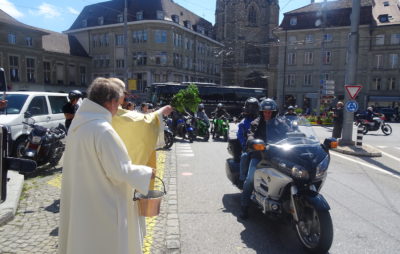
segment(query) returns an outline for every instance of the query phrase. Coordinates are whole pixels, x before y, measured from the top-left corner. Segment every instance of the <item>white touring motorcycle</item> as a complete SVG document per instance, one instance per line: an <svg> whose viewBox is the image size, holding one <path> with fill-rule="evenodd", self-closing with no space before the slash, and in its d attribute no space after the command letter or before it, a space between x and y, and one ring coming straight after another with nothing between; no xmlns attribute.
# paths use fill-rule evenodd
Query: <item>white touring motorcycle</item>
<svg viewBox="0 0 400 254"><path fill-rule="evenodd" d="M331 217L329 212L330 208L323 196L319 193L327 176L327 171L330 161L329 149L330 139L325 140L324 144L320 143L307 119L299 117L290 117L288 118L280 118L288 124L289 130L280 138L266 144L262 140L256 139L249 144L249 150L251 154L260 153L262 158L254 174L254 190L251 199L257 204L264 214L274 217L289 218L294 224L299 240L308 251L314 253L326 253L330 248L333 238L333 227ZM241 147L237 139L231 139L228 144L228 150L233 157L226 160L226 170L227 176L234 185L239 186L239 168Z"/></svg>

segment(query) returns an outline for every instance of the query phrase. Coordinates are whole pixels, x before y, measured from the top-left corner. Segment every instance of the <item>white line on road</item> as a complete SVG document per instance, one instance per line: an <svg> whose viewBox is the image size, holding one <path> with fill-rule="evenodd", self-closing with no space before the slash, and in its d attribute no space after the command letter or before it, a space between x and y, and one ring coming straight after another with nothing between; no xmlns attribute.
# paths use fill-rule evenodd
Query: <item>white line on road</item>
<svg viewBox="0 0 400 254"><path fill-rule="evenodd" d="M356 160L343 155L341 155L336 152L332 152L330 153L341 158L351 161L355 163L357 163L375 170L389 175L394 177L400 179L400 176L396 175L392 173L382 169L376 166L371 165L367 163Z"/></svg>
<svg viewBox="0 0 400 254"><path fill-rule="evenodd" d="M388 153L384 152L380 150L380 152L384 155L389 157L400 162L400 158L399 158Z"/></svg>
<svg viewBox="0 0 400 254"><path fill-rule="evenodd" d="M178 152L178 156L192 157L194 157L194 154L179 154Z"/></svg>
<svg viewBox="0 0 400 254"><path fill-rule="evenodd" d="M379 148L383 149L387 147L388 146L376 146Z"/></svg>

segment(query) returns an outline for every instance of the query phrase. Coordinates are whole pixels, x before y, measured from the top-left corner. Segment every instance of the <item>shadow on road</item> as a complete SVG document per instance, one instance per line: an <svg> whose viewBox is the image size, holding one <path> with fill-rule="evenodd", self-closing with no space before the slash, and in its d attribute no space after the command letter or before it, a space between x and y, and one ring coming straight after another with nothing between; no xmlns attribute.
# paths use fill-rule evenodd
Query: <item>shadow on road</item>
<svg viewBox="0 0 400 254"><path fill-rule="evenodd" d="M301 254L302 253L307 253L302 246L297 238L295 231L289 223L282 219L270 219L266 216L253 204L250 206L249 217L248 219L244 221L239 218L240 206L240 193L235 194L228 194L224 195L222 200L225 210L222 212L231 213L237 217L238 221L244 225L245 230L241 232L241 237L244 244L246 244L249 249L253 249L257 253L277 253L282 254L286 253L290 254L295 253Z"/></svg>
<svg viewBox="0 0 400 254"><path fill-rule="evenodd" d="M61 166L51 167L44 165L46 166L41 166L37 168L34 172L30 173L24 173L25 179L34 178L39 176L40 177L50 176L58 173L62 171L62 167Z"/></svg>
<svg viewBox="0 0 400 254"><path fill-rule="evenodd" d="M54 200L54 202L50 205L45 208L45 210L53 213L59 213L60 205L60 199L56 199L58 200Z"/></svg>

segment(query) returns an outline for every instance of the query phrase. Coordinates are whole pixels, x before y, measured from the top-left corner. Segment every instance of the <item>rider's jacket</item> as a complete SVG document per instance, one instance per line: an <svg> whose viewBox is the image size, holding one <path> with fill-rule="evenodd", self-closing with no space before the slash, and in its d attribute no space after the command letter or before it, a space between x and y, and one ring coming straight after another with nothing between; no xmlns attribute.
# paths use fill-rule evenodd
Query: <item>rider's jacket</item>
<svg viewBox="0 0 400 254"><path fill-rule="evenodd" d="M243 151L245 151L245 146L246 146L248 130L250 129L251 123L254 119L255 118L246 117L240 122L238 126L237 137L239 141L242 146Z"/></svg>
<svg viewBox="0 0 400 254"><path fill-rule="evenodd" d="M203 120L208 124L209 124L209 119L207 115L204 110L203 111L199 111L196 113L196 117L197 117Z"/></svg>
<svg viewBox="0 0 400 254"><path fill-rule="evenodd" d="M229 113L224 109L218 109L218 108L214 110L211 114L214 118L222 118L220 117L224 116L228 118L229 117Z"/></svg>
<svg viewBox="0 0 400 254"><path fill-rule="evenodd" d="M282 135L287 135L285 134L289 131L289 127L283 118L276 117L267 121L261 116L251 122L251 125L248 134L248 141L256 139L262 139L265 143L271 142L282 139Z"/></svg>
<svg viewBox="0 0 400 254"><path fill-rule="evenodd" d="M366 119L369 121L373 121L373 118L378 116L380 115L372 111L370 111L368 109Z"/></svg>

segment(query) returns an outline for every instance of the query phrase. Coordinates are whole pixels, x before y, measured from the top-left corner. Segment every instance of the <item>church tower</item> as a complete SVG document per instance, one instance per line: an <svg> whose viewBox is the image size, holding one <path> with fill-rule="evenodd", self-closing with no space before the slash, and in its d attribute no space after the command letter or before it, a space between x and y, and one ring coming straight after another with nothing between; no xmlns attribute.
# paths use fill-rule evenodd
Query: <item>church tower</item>
<svg viewBox="0 0 400 254"><path fill-rule="evenodd" d="M251 87L258 87L268 89L268 96L274 96L275 92L274 86L275 82L278 49L273 31L278 27L279 11L279 5L278 0L217 0L216 5L215 24L216 40L224 44L224 48L222 52L223 57L222 74L222 85L233 85Z"/></svg>

